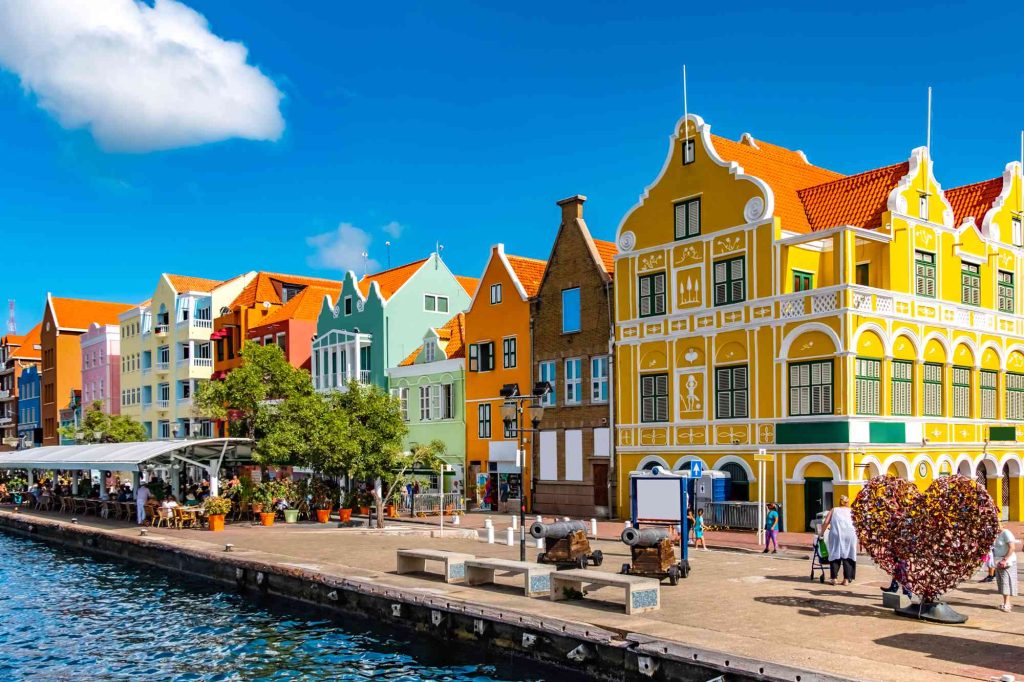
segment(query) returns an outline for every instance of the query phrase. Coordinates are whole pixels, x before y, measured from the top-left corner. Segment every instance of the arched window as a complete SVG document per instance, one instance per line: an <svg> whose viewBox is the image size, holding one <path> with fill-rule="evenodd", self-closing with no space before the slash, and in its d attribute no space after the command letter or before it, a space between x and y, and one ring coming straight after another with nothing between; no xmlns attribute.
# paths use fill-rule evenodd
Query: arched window
<svg viewBox="0 0 1024 682"><path fill-rule="evenodd" d="M660 467L665 468L660 462L656 461L650 461L643 466L642 470L647 471L652 471L656 467Z"/></svg>
<svg viewBox="0 0 1024 682"><path fill-rule="evenodd" d="M726 488L726 499L729 501L749 501L749 483L746 472L743 467L736 463L728 463L719 468L720 470L730 474Z"/></svg>

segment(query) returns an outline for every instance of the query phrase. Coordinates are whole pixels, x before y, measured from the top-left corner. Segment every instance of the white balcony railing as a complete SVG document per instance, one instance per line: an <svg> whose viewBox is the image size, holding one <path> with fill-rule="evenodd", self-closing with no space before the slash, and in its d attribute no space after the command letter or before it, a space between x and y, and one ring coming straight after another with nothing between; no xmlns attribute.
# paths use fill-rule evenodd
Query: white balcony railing
<svg viewBox="0 0 1024 682"><path fill-rule="evenodd" d="M202 319L192 319L192 325L198 328L203 329L212 329L213 324L212 320Z"/></svg>
<svg viewBox="0 0 1024 682"><path fill-rule="evenodd" d="M162 399L156 401L156 405L157 409L164 410L168 409L169 405L169 400Z"/></svg>
<svg viewBox="0 0 1024 682"><path fill-rule="evenodd" d="M154 328L154 332L156 336L160 337L165 336L168 332L168 325L159 325Z"/></svg>
<svg viewBox="0 0 1024 682"><path fill-rule="evenodd" d="M192 367L213 368L213 358L192 358Z"/></svg>
<svg viewBox="0 0 1024 682"><path fill-rule="evenodd" d="M11 391L9 390L0 390L0 400L4 400L10 398L11 396Z"/></svg>
<svg viewBox="0 0 1024 682"><path fill-rule="evenodd" d="M8 416L0 417L0 426L4 426L9 425L13 423L13 417Z"/></svg>
<svg viewBox="0 0 1024 682"><path fill-rule="evenodd" d="M170 364L169 362L156 362L155 365L157 372L166 372L169 370Z"/></svg>
<svg viewBox="0 0 1024 682"><path fill-rule="evenodd" d="M177 405L180 407L186 407L192 405L192 397L182 397L177 399Z"/></svg>

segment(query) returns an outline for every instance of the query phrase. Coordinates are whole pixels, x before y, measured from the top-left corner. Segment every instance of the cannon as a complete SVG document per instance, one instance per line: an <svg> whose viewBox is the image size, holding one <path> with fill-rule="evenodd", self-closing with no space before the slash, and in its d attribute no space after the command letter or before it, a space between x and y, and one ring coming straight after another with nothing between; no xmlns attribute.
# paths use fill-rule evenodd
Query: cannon
<svg viewBox="0 0 1024 682"><path fill-rule="evenodd" d="M587 524L581 521L565 521L548 524L536 522L530 526L530 533L532 537L545 540L547 549L536 558L539 563L554 564L560 569L567 568L586 568L591 562L595 566L600 566L603 561L603 554L600 550L592 551L586 534Z"/></svg>
<svg viewBox="0 0 1024 682"><path fill-rule="evenodd" d="M630 526L622 531L621 541L630 547L632 563L622 564L621 574L657 578L661 580L668 579L671 586L677 585L679 580L688 576L690 567L687 561L680 562L676 560L669 528L659 527L641 529Z"/></svg>

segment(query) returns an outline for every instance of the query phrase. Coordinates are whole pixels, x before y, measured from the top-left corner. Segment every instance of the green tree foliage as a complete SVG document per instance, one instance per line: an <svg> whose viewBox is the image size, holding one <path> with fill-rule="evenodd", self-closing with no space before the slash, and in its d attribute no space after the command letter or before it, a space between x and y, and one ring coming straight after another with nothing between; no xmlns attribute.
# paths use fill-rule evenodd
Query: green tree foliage
<svg viewBox="0 0 1024 682"><path fill-rule="evenodd" d="M203 382L197 389L193 401L196 410L203 415L216 419L227 421L244 437L256 439L261 412L273 407L267 401L283 401L296 397L312 395L313 389L309 373L290 365L281 349L275 345L264 346L251 342L243 343L240 353L242 365L228 373L224 380Z"/></svg>
<svg viewBox="0 0 1024 682"><path fill-rule="evenodd" d="M144 426L130 417L123 415L110 415L104 412L102 401L94 401L85 411L81 422L78 426L68 425L59 429L61 437L70 440L75 440L81 443L105 443L140 442L148 439L148 435ZM77 434L82 434L80 439Z"/></svg>
<svg viewBox="0 0 1024 682"><path fill-rule="evenodd" d="M351 415L341 403L343 394L335 393L320 394L311 391L307 394L298 395L261 409L256 420L256 431L260 434L254 452L254 458L265 464L300 464L323 476L339 476L348 472L351 463L356 457L359 444L353 436Z"/></svg>

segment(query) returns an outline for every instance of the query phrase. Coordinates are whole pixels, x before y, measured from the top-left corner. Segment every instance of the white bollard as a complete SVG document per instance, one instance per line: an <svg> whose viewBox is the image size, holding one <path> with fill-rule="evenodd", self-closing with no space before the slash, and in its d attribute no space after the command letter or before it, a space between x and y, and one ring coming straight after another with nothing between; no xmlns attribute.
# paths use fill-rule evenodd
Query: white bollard
<svg viewBox="0 0 1024 682"><path fill-rule="evenodd" d="M493 527L487 527L487 544L494 544L495 540L494 531Z"/></svg>
<svg viewBox="0 0 1024 682"><path fill-rule="evenodd" d="M545 541L543 537L539 537L541 538L536 538L535 542L535 546L536 548L541 550L545 549Z"/></svg>
<svg viewBox="0 0 1024 682"><path fill-rule="evenodd" d="M511 528L514 530L518 528L518 518L516 515L512 515L511 518Z"/></svg>
<svg viewBox="0 0 1024 682"><path fill-rule="evenodd" d="M627 528L631 528L632 526L631 522L630 520L626 520L625 522L624 520L624 527Z"/></svg>
<svg viewBox="0 0 1024 682"><path fill-rule="evenodd" d="M562 520L564 522L568 522L570 521L570 517L563 517Z"/></svg>
<svg viewBox="0 0 1024 682"><path fill-rule="evenodd" d="M515 529L508 526L506 535L507 545L510 546L514 546L515 541L514 537L515 533Z"/></svg>
<svg viewBox="0 0 1024 682"><path fill-rule="evenodd" d="M461 517L457 514L452 517L451 521L452 525L457 526L459 526Z"/></svg>
<svg viewBox="0 0 1024 682"><path fill-rule="evenodd" d="M536 515L535 520L539 523L543 523L543 517L540 515Z"/></svg>
<svg viewBox="0 0 1024 682"><path fill-rule="evenodd" d="M594 517L590 521L591 529L591 533L592 537L596 538L598 533L598 528L597 521Z"/></svg>
<svg viewBox="0 0 1024 682"><path fill-rule="evenodd" d="M485 523L484 527L487 528L493 528L493 523L491 517L487 517L485 521Z"/></svg>

